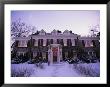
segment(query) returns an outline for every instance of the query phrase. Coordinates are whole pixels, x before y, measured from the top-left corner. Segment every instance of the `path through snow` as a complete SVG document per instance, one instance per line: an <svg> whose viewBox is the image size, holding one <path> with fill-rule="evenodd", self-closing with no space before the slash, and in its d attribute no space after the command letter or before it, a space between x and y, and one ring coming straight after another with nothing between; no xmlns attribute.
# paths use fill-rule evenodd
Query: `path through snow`
<svg viewBox="0 0 110 87"><path fill-rule="evenodd" d="M34 77L81 77L81 75L79 75L73 67L74 66L70 64L63 62L65 63L61 62L63 63L55 64L48 66L46 62L44 65L44 68L43 69L39 68L36 68L35 71L31 76Z"/></svg>

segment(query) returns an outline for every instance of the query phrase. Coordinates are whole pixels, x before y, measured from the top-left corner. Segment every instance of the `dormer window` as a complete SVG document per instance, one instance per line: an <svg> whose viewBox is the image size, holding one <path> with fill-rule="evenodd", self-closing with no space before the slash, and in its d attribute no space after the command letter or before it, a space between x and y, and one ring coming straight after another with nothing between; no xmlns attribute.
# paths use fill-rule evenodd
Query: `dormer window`
<svg viewBox="0 0 110 87"><path fill-rule="evenodd" d="M54 29L51 33L53 35L57 35L58 34L57 30Z"/></svg>
<svg viewBox="0 0 110 87"><path fill-rule="evenodd" d="M40 35L45 35L47 33L42 29L39 34Z"/></svg>
<svg viewBox="0 0 110 87"><path fill-rule="evenodd" d="M66 30L62 33L65 35L70 35L70 31L68 30Z"/></svg>

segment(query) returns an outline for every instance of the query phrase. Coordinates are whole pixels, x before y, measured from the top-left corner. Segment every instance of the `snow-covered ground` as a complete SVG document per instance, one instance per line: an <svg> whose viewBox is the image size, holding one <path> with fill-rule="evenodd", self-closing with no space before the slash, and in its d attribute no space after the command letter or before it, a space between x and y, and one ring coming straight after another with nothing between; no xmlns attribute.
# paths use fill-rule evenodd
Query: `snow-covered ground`
<svg viewBox="0 0 110 87"><path fill-rule="evenodd" d="M47 63L43 63L40 67L37 67L36 64L25 64L27 63L21 64L11 64L12 77L13 76L20 76L18 77L25 75L23 76L36 77L81 77L90 76L88 75L87 74L87 73L86 74L81 71L80 69L85 70L84 72L88 71L87 72L90 71L88 70L92 71L91 70L93 71L91 72L96 74L97 71L97 74L100 74L100 66L98 65L101 65L97 63L95 64L76 64L78 65L74 64L69 64L65 62L62 62L58 64L57 63L55 64L49 65L49 67ZM85 67L84 69L81 67ZM90 69L89 68L90 66ZM18 74L20 75L17 75Z"/></svg>
<svg viewBox="0 0 110 87"><path fill-rule="evenodd" d="M73 77L74 75L74 77L78 76L82 76L80 75L76 72L74 72L76 71L72 69L72 65L71 65L67 63L61 63L59 64L54 64L49 66L46 64L43 65L46 66L42 69L38 68L40 69L36 69L36 73L35 71L33 75L30 76L34 76L43 77L47 76L52 77L50 76L55 77Z"/></svg>
<svg viewBox="0 0 110 87"><path fill-rule="evenodd" d="M86 64L88 63L80 64L74 64L74 69L76 69L78 73L88 76L97 77L101 76L100 75L100 63L98 62L96 63L90 63Z"/></svg>
<svg viewBox="0 0 110 87"><path fill-rule="evenodd" d="M33 74L36 68L34 64L27 64L23 63L25 64L11 64L11 76L14 77L28 77L32 74Z"/></svg>

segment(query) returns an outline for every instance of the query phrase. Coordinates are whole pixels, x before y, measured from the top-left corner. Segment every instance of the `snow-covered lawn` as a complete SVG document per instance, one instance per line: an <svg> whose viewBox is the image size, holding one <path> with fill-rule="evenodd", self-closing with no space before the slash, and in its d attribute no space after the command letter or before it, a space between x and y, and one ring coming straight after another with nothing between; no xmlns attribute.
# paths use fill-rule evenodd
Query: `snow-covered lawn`
<svg viewBox="0 0 110 87"><path fill-rule="evenodd" d="M11 64L11 76L14 77L28 77L32 74L34 73L35 69L35 65L33 64Z"/></svg>
<svg viewBox="0 0 110 87"><path fill-rule="evenodd" d="M100 75L100 69L99 69L100 67L98 63L94 64L96 63L92 64L76 64L78 65L74 64L69 64L65 62L62 62L58 64L56 63L57 64L53 64L49 66L48 65L47 63L43 63L41 66L37 67L36 64L25 64L27 63L21 64L11 64L11 71L12 71L11 75L15 77L17 76L20 77L24 77L22 76L27 77L25 76L34 77L82 77L89 76L92 74L88 75L87 76L87 72L86 74L83 72L86 72L90 70L93 74L94 72L96 76L96 71L98 75L99 73ZM84 69L81 67L85 67ZM83 70L85 71L82 71Z"/></svg>
<svg viewBox="0 0 110 87"><path fill-rule="evenodd" d="M99 77L100 75L100 63L98 62L96 63L92 63L86 64L88 63L80 64L76 64L72 65L75 66L72 68L76 69L79 74L82 74L88 76L95 77Z"/></svg>
<svg viewBox="0 0 110 87"><path fill-rule="evenodd" d="M77 77L82 75L79 75L76 71L72 69L72 65L71 65L67 63L60 63L58 64L54 64L49 66L46 64L44 64L45 67L43 69L37 68L35 73L32 75L30 76L44 77L48 77L46 76L51 77L74 77L72 76L76 77L77 75Z"/></svg>

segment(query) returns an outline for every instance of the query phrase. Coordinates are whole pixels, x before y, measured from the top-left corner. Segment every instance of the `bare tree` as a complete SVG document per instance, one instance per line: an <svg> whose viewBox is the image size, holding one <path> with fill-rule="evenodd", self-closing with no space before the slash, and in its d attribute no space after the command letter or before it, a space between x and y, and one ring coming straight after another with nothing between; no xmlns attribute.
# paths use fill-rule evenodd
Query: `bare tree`
<svg viewBox="0 0 110 87"><path fill-rule="evenodd" d="M33 26L29 26L25 23L21 21L21 19L18 20L13 22L12 21L11 28L11 36L18 37L27 36L29 33L34 31L35 29L35 27Z"/></svg>
<svg viewBox="0 0 110 87"><path fill-rule="evenodd" d="M99 24L98 24L94 26L90 26L91 37L92 35L93 37L99 35L100 33L100 28Z"/></svg>
<svg viewBox="0 0 110 87"><path fill-rule="evenodd" d="M12 38L17 37L25 37L33 33L34 33L34 32L36 28L35 26L30 26L25 23L21 21L21 19L16 20L18 21L12 21L11 26L11 34L12 44L14 39Z"/></svg>

